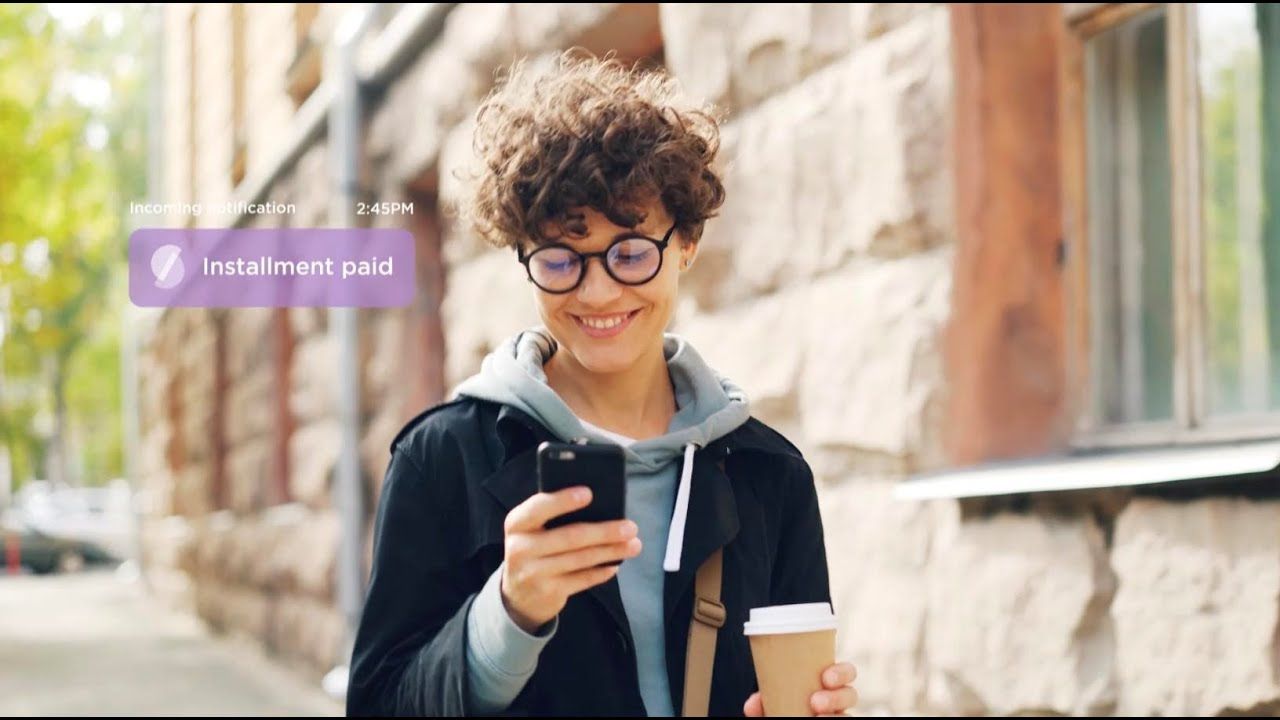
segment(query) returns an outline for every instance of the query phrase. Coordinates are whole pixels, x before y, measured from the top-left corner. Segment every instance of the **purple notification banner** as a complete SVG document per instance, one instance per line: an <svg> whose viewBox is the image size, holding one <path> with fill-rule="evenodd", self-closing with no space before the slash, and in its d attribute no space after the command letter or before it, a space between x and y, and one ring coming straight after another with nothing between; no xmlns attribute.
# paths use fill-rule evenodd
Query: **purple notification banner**
<svg viewBox="0 0 1280 720"><path fill-rule="evenodd" d="M415 294L415 247L412 235L404 229L180 229L136 229L129 238L129 291L132 302L139 307L402 307L411 303Z"/></svg>

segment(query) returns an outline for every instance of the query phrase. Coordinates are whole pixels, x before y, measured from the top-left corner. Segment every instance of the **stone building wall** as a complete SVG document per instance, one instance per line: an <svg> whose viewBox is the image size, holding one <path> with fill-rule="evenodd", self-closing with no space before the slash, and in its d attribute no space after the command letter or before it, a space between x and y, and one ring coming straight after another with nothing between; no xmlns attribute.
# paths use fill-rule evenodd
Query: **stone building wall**
<svg viewBox="0 0 1280 720"><path fill-rule="evenodd" d="M415 202L413 217L377 219L413 229L418 241L420 299L412 308L361 312L362 456L372 509L387 459L387 443L406 418L439 400L507 335L536 321L528 284L510 254L486 249L449 214L469 159L469 115L491 86L494 72L518 56L545 63L556 50L575 45L664 61L691 93L728 109L723 158L729 196L721 216L709 223L696 266L685 278L673 330L687 336L712 365L748 389L756 414L795 441L816 470L843 656L859 665L862 710L904 713L1205 713L1276 709L1280 692L1280 503L1251 493L1170 495L1123 490L1001 501L897 502L892 489L912 473L946 467L944 413L951 390L941 338L953 316L953 84L950 9L937 4L652 5L648 4L461 4L451 11L440 34L379 98L366 117L363 181L378 200ZM218 626L258 637L278 652L318 671L337 663L342 621L333 607L337 519L328 495L339 442L334 399L337 351L322 310L165 312L151 332L143 361L143 480L150 502L144 547L153 585ZM323 223L329 203L323 138L270 190L269 199L298 204L292 225ZM165 164L184 178L183 110L175 107ZM220 473L210 429L212 399L225 397ZM288 131L268 114L255 132L279 142ZM226 385L219 390L215 361L221 332ZM269 59L271 33L257 28L250 35ZM185 74L174 72L165 86L180 88ZM200 95L221 92L212 76Z"/></svg>

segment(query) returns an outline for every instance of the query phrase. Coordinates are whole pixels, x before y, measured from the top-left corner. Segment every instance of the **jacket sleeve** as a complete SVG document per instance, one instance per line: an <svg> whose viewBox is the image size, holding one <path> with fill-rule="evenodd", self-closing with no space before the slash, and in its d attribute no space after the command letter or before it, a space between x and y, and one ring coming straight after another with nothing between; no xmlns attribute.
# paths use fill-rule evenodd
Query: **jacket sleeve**
<svg viewBox="0 0 1280 720"><path fill-rule="evenodd" d="M797 469L791 473L791 481L787 489L772 580L771 602L775 605L831 601L823 527L812 470L803 459L796 459Z"/></svg>
<svg viewBox="0 0 1280 720"><path fill-rule="evenodd" d="M399 444L393 451L377 506L371 576L352 653L346 712L348 716L460 716L468 714L466 644L467 615L478 590L468 577L461 540L466 537L462 463L457 448L438 440L428 443L432 457L427 471Z"/></svg>
<svg viewBox="0 0 1280 720"><path fill-rule="evenodd" d="M505 607L501 595L501 579L505 563L494 571L470 607L467 622L467 654L470 700L473 708L483 714L492 714L508 709L536 670L539 654L558 629L558 615L536 634L529 634L514 622Z"/></svg>

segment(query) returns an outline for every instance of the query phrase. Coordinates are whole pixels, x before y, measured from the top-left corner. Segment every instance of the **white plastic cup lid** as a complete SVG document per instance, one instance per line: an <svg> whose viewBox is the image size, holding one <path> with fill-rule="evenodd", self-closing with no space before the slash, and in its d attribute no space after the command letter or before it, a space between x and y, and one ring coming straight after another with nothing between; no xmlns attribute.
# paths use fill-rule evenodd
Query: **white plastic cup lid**
<svg viewBox="0 0 1280 720"><path fill-rule="evenodd" d="M835 630L838 625L829 602L817 602L756 608L750 609L750 618L744 625L744 635L756 635L794 633Z"/></svg>

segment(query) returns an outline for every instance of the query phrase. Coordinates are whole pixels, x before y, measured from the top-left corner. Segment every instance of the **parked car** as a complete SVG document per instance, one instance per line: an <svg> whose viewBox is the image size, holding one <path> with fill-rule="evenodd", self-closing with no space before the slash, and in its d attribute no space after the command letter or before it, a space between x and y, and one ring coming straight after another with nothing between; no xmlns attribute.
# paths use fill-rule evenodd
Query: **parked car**
<svg viewBox="0 0 1280 720"><path fill-rule="evenodd" d="M84 567L116 564L119 559L96 543L77 539L50 535L15 517L9 515L0 524L0 573L7 573L10 554L10 544L16 541L18 545L18 562L34 573L41 574Z"/></svg>
<svg viewBox="0 0 1280 720"><path fill-rule="evenodd" d="M134 550L134 537L135 527L132 510L132 493L126 481L117 479L102 487L57 487L45 481L29 481L16 493L14 511L26 526L47 537L78 541L120 559L128 558Z"/></svg>

